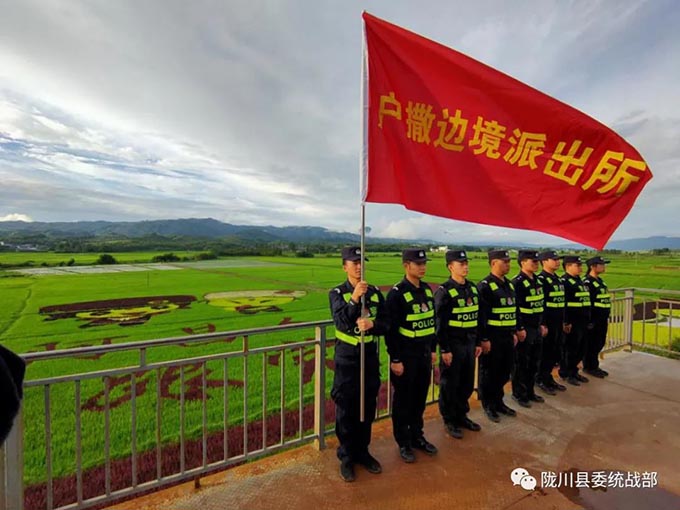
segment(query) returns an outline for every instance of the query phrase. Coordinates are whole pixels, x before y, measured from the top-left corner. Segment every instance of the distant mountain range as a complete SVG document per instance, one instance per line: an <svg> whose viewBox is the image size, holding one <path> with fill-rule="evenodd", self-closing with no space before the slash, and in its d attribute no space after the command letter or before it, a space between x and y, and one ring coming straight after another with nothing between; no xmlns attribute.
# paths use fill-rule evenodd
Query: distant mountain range
<svg viewBox="0 0 680 510"><path fill-rule="evenodd" d="M0 236L4 237L12 233L23 234L45 234L55 237L128 237L132 238L157 235L167 237L180 236L211 239L226 238L238 238L262 242L319 242L350 243L359 242L359 234L333 231L322 227L308 226L292 226L284 227L237 225L223 222L210 218L202 219L192 218L188 219L158 220L131 222L88 221L66 222L22 222L18 221L0 222ZM653 236L655 237L610 241L605 248L627 251L640 251L665 248L680 249L680 237ZM420 243L445 245L445 242L424 239L416 241L411 240L368 236L369 241L376 243ZM583 249L581 245L565 244L555 248L568 249ZM481 246L491 245L487 242L471 242L461 244ZM508 246L536 246L535 244L516 242Z"/></svg>
<svg viewBox="0 0 680 510"><path fill-rule="evenodd" d="M646 251L656 249L662 249L667 248L672 250L676 250L680 249L680 237L654 236L651 237L609 241L606 246L606 249L612 249L626 251ZM583 245L570 244L560 246L557 248L570 249L576 249L583 248Z"/></svg>
<svg viewBox="0 0 680 510"><path fill-rule="evenodd" d="M294 226L284 227L237 225L226 223L210 218L202 219L192 218L188 219L158 220L131 222L89 221L65 222L24 222L18 221L0 222L0 235L15 233L47 234L56 237L80 237L84 236L105 237L125 237L134 238L154 235L168 237L179 236L210 239L227 238L237 238L263 242L285 241L292 242L359 242L359 234L332 231L322 227L306 226ZM392 239L371 238L375 242L393 242L402 240Z"/></svg>

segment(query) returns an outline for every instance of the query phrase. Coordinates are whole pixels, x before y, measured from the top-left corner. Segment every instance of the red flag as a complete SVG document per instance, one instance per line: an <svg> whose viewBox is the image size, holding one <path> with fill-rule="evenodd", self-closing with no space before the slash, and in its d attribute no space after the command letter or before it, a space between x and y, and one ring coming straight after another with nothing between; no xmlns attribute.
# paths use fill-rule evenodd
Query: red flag
<svg viewBox="0 0 680 510"><path fill-rule="evenodd" d="M643 187L653 176L639 153L619 135L585 114L521 82L458 52L368 14L364 12L368 85L364 99L367 106L365 121L367 153L364 170L364 202L400 203L409 209L452 219L545 232L601 249L630 210Z"/></svg>

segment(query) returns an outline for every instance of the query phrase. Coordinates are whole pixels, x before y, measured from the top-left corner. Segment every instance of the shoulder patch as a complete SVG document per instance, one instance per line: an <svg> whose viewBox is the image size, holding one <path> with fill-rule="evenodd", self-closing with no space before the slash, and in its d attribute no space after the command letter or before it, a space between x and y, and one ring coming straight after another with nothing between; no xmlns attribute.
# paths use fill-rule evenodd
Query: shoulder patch
<svg viewBox="0 0 680 510"><path fill-rule="evenodd" d="M338 288L337 287L333 289L333 291L339 294L342 294L342 291Z"/></svg>

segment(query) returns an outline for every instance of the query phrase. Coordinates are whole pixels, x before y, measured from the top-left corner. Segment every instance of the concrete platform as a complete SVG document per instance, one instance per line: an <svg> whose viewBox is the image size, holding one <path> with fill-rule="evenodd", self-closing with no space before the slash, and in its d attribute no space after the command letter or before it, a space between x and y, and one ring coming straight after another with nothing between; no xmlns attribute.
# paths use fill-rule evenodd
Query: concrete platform
<svg viewBox="0 0 680 510"><path fill-rule="evenodd" d="M306 446L260 460L202 479L200 488L185 484L111 507L116 510L307 509L419 509L485 508L492 509L670 509L680 509L680 362L642 353L617 352L607 355L602 366L612 374L605 380L591 378L591 382L554 396L545 396L546 402L523 410L506 397L506 403L519 410L516 418L503 417L501 423L495 424L486 419L476 399L470 416L484 427L480 433L467 432L462 441L445 435L436 405L426 411L426 437L439 447L439 454L431 458L417 451L417 463L408 465L401 462L392 436L391 420L383 420L374 424L373 453L383 464L383 474L372 475L357 466L357 481L347 484L339 478L334 436L328 440L329 448L323 451ZM595 472L657 472L658 486L650 488L627 487L585 488L541 488L542 471L560 473ZM510 473L517 467L524 468L539 481L536 490L529 491L511 482Z"/></svg>

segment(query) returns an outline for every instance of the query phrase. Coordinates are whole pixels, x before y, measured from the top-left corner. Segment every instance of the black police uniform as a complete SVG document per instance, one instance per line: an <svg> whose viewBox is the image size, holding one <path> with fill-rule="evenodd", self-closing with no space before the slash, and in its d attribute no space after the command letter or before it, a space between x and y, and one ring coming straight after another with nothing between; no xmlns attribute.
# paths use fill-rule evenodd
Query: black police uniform
<svg viewBox="0 0 680 510"><path fill-rule="evenodd" d="M590 294L582 280L579 276L571 276L565 273L561 278L565 291L565 324L571 325L571 331L565 334L564 340L563 359L560 364L559 374L563 379L575 378L583 383L583 378L578 372L578 365L585 353L585 334L591 318L590 309ZM581 262L580 257L572 256L564 256L564 263Z"/></svg>
<svg viewBox="0 0 680 510"><path fill-rule="evenodd" d="M12 429L14 419L19 411L21 400L23 396L23 383L25 372L25 363L22 358L8 349L0 345L0 448Z"/></svg>
<svg viewBox="0 0 680 510"><path fill-rule="evenodd" d="M448 367L440 360L440 382L439 405L440 413L447 428L453 426L459 427L463 425L470 409L469 400L474 388L475 348L480 345L478 317L479 309L479 299L478 290L474 284L468 280L461 284L450 278L435 291L436 334L441 354L452 353L452 362ZM454 260L467 260L465 252L457 252L458 258L450 257ZM449 257L450 251L447 255L447 264Z"/></svg>
<svg viewBox="0 0 680 510"><path fill-rule="evenodd" d="M585 354L583 361L583 367L585 371L595 374L600 373L598 356L600 352L605 345L611 308L611 299L608 287L602 279L589 274L584 278L584 282L590 294L591 304L591 328L586 331ZM600 257L595 257L588 260L587 264L589 268L595 264L605 264L610 262Z"/></svg>
<svg viewBox="0 0 680 510"><path fill-rule="evenodd" d="M390 318L390 327L385 336L386 344L391 363L402 362L404 370L401 376L390 374L394 390L392 409L393 433L399 447L414 447L423 440L423 418L432 369L432 353L436 351L436 343L433 293L428 284L421 280L418 288L405 278L389 291L386 300L387 311ZM423 251L417 250L425 262L425 255Z"/></svg>
<svg viewBox="0 0 680 510"><path fill-rule="evenodd" d="M517 322L517 329L526 331L526 336L523 342L518 342L515 351L515 364L512 376L512 390L514 398L523 403L532 400L543 400L535 395L534 386L540 363L542 346L541 325L546 326L543 318L544 308L544 302L543 287L536 276L521 272L512 280L515 288L518 309ZM520 261L526 259L538 259L538 253L534 251L528 251L522 250L519 257Z"/></svg>
<svg viewBox="0 0 680 510"><path fill-rule="evenodd" d="M336 331L336 341L334 357L335 370L331 396L336 405L336 434L340 443L337 452L340 461L363 462L368 452L368 448L371 438L371 426L375 416L380 380L379 365L376 336L384 335L389 323L384 304L384 297L377 287L369 286L365 296L365 300L368 316L374 321L374 327L364 333L365 367L365 380L364 397L365 401L364 422L360 422L360 332L355 321L361 317L361 303L355 303L351 298L354 288L347 280L330 291L329 296L331 311Z"/></svg>
<svg viewBox="0 0 680 510"><path fill-rule="evenodd" d="M559 276L544 270L537 276L543 287L545 303L544 318L548 330L547 335L543 339L543 346L537 382L553 389L560 387L564 388L553 379L552 372L554 366L560 362L563 345L563 332L565 301L564 285ZM542 252L539 256L539 260L546 260L550 258L561 258L554 252Z"/></svg>
<svg viewBox="0 0 680 510"><path fill-rule="evenodd" d="M480 313L479 317L480 335L482 341L488 340L492 343L490 352L481 355L479 365L479 376L480 380L479 389L483 407L496 412L501 411L505 406L503 399L504 392L503 387L509 381L514 363L514 336L517 325L517 309L514 285L507 277L502 280L490 274L477 284L480 300Z"/></svg>

